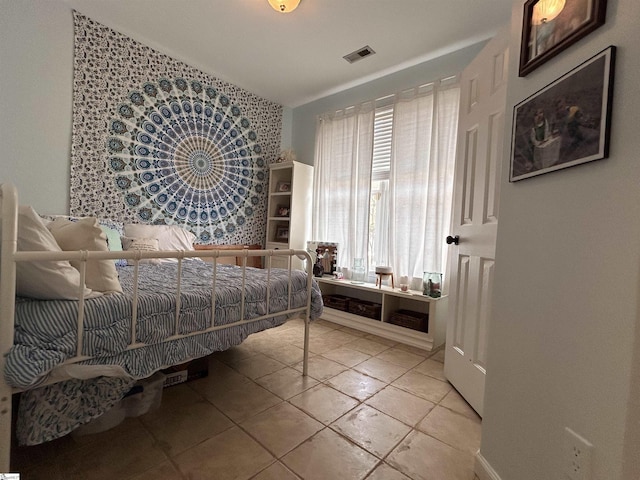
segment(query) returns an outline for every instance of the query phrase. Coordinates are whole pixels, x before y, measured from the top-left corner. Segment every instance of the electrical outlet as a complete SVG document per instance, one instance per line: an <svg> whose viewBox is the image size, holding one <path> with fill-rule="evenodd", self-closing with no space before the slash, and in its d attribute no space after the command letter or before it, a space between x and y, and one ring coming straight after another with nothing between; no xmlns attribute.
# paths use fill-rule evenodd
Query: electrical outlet
<svg viewBox="0 0 640 480"><path fill-rule="evenodd" d="M590 480L591 476L591 461L593 445L569 428L565 426L565 451L564 472L567 479L574 480Z"/></svg>

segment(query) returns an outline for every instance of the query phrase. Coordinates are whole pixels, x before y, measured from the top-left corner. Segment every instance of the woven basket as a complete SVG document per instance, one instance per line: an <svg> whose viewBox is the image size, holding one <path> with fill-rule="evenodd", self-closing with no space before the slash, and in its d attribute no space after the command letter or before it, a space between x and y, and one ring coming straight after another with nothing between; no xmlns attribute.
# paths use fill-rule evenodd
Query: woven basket
<svg viewBox="0 0 640 480"><path fill-rule="evenodd" d="M351 298L346 296L340 295L323 295L323 302L324 306L335 309L343 311L348 311Z"/></svg>
<svg viewBox="0 0 640 480"><path fill-rule="evenodd" d="M378 320L382 319L381 318L381 304L376 303L358 299L352 298L349 304L348 311L351 313L362 316Z"/></svg>
<svg viewBox="0 0 640 480"><path fill-rule="evenodd" d="M428 314L407 310L399 310L393 313L392 313L389 319L389 323L390 323L411 329L424 332L428 332Z"/></svg>

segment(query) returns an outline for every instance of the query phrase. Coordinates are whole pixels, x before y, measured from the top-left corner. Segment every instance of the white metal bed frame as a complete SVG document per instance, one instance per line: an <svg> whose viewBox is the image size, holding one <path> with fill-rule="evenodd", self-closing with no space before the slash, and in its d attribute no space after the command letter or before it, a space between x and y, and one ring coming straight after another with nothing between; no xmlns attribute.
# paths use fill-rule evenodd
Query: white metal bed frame
<svg viewBox="0 0 640 480"><path fill-rule="evenodd" d="M10 463L12 424L12 395L21 391L7 384L4 375L7 354L13 345L14 333L16 262L54 260L81 260L80 277L76 356L67 360L64 364L77 363L91 358L82 354L84 303L83 287L85 282L86 260L121 259L134 260L134 284L131 339L127 350L141 348L148 344L136 342L138 268L139 260L153 258L178 258L178 271L176 299L176 329L174 335L165 339L164 342L259 321L273 317L273 313L250 319L244 319L245 289L247 258L254 256L264 257L268 286L271 270L271 259L273 255L289 257L289 281L291 285L291 256L307 259L307 301L305 307L291 308L291 287L289 293L288 309L277 313L282 315L287 314L304 313L304 341L303 376L307 376L308 368L309 323L311 310L312 272L312 262L309 254L304 250L217 250L145 252L137 251L113 252L82 251L44 252L17 252L18 215L18 196L16 188L10 184L0 184L0 200L2 204L2 229L0 267L0 373L2 377L0 381L0 472L10 472ZM177 333L180 310L181 275L183 258L194 258L211 259L213 272L212 289L212 313L211 324L207 329L184 334ZM242 299L240 320L226 325L214 325L217 260L221 257L242 257ZM269 289L267 289L267 312L269 312ZM44 382L37 387L48 384Z"/></svg>

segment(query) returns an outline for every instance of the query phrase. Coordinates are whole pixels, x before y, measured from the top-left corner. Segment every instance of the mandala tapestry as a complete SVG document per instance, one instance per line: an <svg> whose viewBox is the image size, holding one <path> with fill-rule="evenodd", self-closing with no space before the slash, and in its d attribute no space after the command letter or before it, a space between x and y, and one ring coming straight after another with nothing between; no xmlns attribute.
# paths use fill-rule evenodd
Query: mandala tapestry
<svg viewBox="0 0 640 480"><path fill-rule="evenodd" d="M74 12L75 33L73 127L71 174L70 215L93 215L125 222L177 224L193 232L201 243L236 244L263 243L265 234L268 163L279 153L282 116L282 107L201 72Z"/></svg>

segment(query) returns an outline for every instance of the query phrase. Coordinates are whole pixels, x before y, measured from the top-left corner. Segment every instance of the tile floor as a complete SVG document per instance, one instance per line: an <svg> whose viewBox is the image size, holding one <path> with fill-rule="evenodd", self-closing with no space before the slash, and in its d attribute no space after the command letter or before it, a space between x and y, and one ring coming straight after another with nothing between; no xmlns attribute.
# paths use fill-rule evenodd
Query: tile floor
<svg viewBox="0 0 640 480"><path fill-rule="evenodd" d="M379 480L477 480L473 472L474 454L480 446L481 420L443 377L443 352L426 352L321 320L311 325L309 377L302 377L303 321L295 319L280 327L250 336L241 346L210 356L209 377L164 389L161 408L140 417L128 418L115 428L99 434L67 437L39 446L13 449L12 470L22 472L21 480L108 480L214 480L237 479L272 480L307 479L311 480L356 479Z"/></svg>

